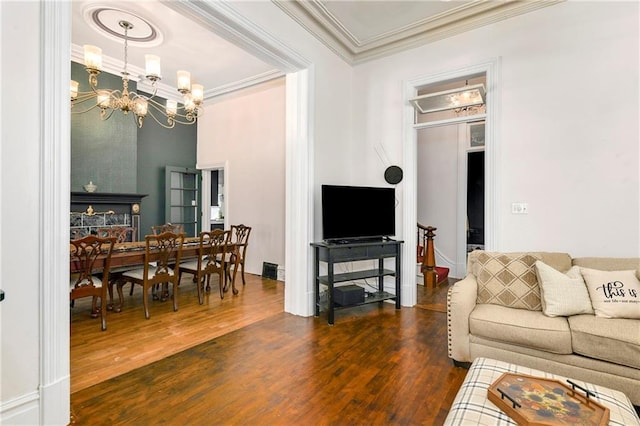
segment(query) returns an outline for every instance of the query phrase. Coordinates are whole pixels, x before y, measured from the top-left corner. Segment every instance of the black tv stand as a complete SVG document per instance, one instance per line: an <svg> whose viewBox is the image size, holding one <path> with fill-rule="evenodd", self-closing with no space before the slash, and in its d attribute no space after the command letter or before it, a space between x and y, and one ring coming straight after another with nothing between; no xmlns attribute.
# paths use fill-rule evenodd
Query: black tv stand
<svg viewBox="0 0 640 426"><path fill-rule="evenodd" d="M338 243L336 241L311 243L314 248L315 268L314 272L315 280L315 316L319 316L321 305L319 285L323 284L327 285L327 315L329 324L334 325L334 313L335 309L345 308L334 303L334 284L337 283L377 277L378 285L377 291L369 293L363 302L345 307L357 306L376 302L381 303L385 300L395 300L396 310L401 308L401 246L404 241L378 238L373 241L359 240L350 242ZM334 274L334 265L337 263L378 259L378 267L374 269L357 271L346 273ZM395 295L384 291L384 276L395 276ZM384 269L384 258L395 258L395 270ZM327 262L327 275L320 276L320 262Z"/></svg>
<svg viewBox="0 0 640 426"><path fill-rule="evenodd" d="M353 244L362 243L379 242L383 241L383 237L369 237L365 238L354 238L338 239L326 240L323 242L329 245L334 244Z"/></svg>

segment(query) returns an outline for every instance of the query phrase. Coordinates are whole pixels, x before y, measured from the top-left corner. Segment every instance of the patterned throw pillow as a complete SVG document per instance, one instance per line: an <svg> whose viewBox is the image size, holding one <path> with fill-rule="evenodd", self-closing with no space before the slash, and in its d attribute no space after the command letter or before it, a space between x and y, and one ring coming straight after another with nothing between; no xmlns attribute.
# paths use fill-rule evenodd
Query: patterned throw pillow
<svg viewBox="0 0 640 426"><path fill-rule="evenodd" d="M635 270L611 271L604 271L587 268L579 268L585 280L596 317L613 318L623 318L640 319L640 282L637 277Z"/></svg>
<svg viewBox="0 0 640 426"><path fill-rule="evenodd" d="M477 303L502 305L507 307L531 310L541 310L540 290L535 268L535 263L538 258L532 254L522 253L495 253L485 252L478 255L473 272L477 279L478 289Z"/></svg>

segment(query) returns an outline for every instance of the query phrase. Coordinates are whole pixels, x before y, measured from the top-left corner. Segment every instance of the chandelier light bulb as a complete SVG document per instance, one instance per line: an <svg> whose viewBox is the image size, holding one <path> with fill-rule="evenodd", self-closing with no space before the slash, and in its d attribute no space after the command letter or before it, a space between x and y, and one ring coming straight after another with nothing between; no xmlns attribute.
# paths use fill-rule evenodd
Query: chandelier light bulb
<svg viewBox="0 0 640 426"><path fill-rule="evenodd" d="M177 113L177 101L173 100L167 100L166 105L166 112L168 116L175 116Z"/></svg>
<svg viewBox="0 0 640 426"><path fill-rule="evenodd" d="M100 108L105 109L110 107L110 92L107 90L99 90L97 93L97 104Z"/></svg>
<svg viewBox="0 0 640 426"><path fill-rule="evenodd" d="M73 100L77 99L78 95L79 88L79 84L77 81L73 80L71 80L70 85L70 94L71 100Z"/></svg>
<svg viewBox="0 0 640 426"><path fill-rule="evenodd" d="M145 55L145 62L146 74L147 78L152 79L161 79L161 73L160 58L155 55Z"/></svg>
<svg viewBox="0 0 640 426"><path fill-rule="evenodd" d="M85 66L87 69L100 71L102 68L102 50L98 47L90 45L84 45L84 56Z"/></svg>
<svg viewBox="0 0 640 426"><path fill-rule="evenodd" d="M196 107L195 103L191 94L186 94L184 97L184 108L187 112L191 113L192 112L196 109Z"/></svg>
<svg viewBox="0 0 640 426"><path fill-rule="evenodd" d="M137 98L135 101L134 108L134 113L139 116L144 117L147 115L148 109L148 102L145 100L141 98Z"/></svg>
<svg viewBox="0 0 640 426"><path fill-rule="evenodd" d="M192 98L195 105L199 105L202 104L204 96L204 89L202 85L198 84L192 84L191 89Z"/></svg>
<svg viewBox="0 0 640 426"><path fill-rule="evenodd" d="M186 93L190 91L191 89L190 73L187 71L181 70L177 72L177 86L178 90L182 93Z"/></svg>

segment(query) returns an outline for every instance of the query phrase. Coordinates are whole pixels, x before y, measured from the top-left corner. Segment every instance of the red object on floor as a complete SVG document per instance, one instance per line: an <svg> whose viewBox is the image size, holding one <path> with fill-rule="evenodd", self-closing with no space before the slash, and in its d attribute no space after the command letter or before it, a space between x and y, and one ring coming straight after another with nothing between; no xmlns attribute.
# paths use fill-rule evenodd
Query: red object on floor
<svg viewBox="0 0 640 426"><path fill-rule="evenodd" d="M435 268L436 272L437 280L436 280L438 285L442 284L443 282L447 282L448 278L449 268L436 266Z"/></svg>

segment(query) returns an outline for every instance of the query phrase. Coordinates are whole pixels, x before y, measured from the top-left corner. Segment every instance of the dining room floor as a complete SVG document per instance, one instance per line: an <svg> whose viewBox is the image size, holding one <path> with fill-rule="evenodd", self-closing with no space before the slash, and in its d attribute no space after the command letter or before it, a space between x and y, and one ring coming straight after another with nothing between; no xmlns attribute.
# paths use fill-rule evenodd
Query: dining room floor
<svg viewBox="0 0 640 426"><path fill-rule="evenodd" d="M151 319L144 320L140 290L126 298L124 311L108 314L107 331L101 332L98 320L89 317L88 310L77 304L73 309L71 325L72 392L71 397L72 425L125 424L256 424L260 425L321 424L441 424L466 373L465 369L454 367L446 354L446 315L433 307L446 300L446 286L431 290L417 286L420 306L396 310L392 302L336 310L336 325L328 326L324 312L318 317L300 317L283 312L284 283L247 274L247 286L239 285L240 294L220 299L215 286L206 297L203 305L198 304L193 283L184 276L180 287L178 312L172 312L171 302L151 302Z"/></svg>

